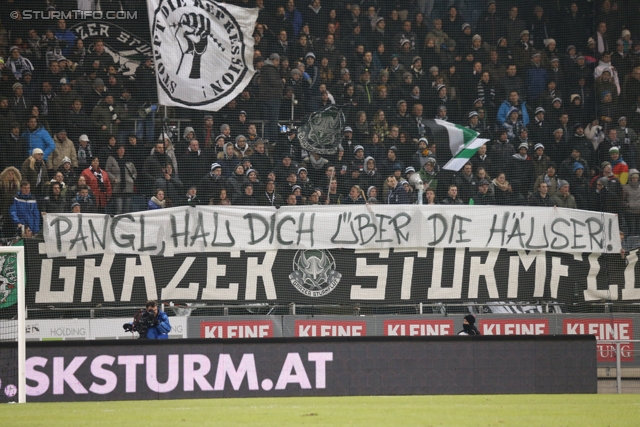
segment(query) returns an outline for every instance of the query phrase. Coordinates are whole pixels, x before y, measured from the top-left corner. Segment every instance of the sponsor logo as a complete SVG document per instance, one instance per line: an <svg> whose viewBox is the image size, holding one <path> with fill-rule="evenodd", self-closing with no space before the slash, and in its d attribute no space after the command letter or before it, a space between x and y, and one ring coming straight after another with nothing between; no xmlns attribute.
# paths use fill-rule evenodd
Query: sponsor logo
<svg viewBox="0 0 640 427"><path fill-rule="evenodd" d="M563 319L563 333L571 335L585 335L583 334L595 335L598 340L633 340L633 323L632 319L613 319L608 321L601 319L594 318L588 319ZM616 344L604 344L597 343L597 357L599 362L616 362ZM634 344L630 342L625 343L623 342L620 346L621 361L634 361Z"/></svg>
<svg viewBox="0 0 640 427"><path fill-rule="evenodd" d="M204 321L200 323L200 338L262 338L273 337L273 323L270 319L266 321L241 321L219 322Z"/></svg>
<svg viewBox="0 0 640 427"><path fill-rule="evenodd" d="M0 309L14 305L17 301L17 294L16 290L17 280L17 269L16 254L8 254L0 256Z"/></svg>
<svg viewBox="0 0 640 427"><path fill-rule="evenodd" d="M204 354L170 354L167 358L151 354L105 355L99 355L89 360L87 356L64 357L31 357L26 361L27 396L40 396L51 392L55 395L85 395L89 393L104 396L123 386L127 394L144 392L167 393L181 389L185 392L203 391L274 390L285 390L291 385L300 389L327 389L327 377L333 358L333 352L288 352L284 360L269 360L268 367L264 364L257 364L253 353L208 355ZM158 375L158 365L167 366L168 372L167 382L159 382ZM266 371L273 377L259 377ZM147 378L141 381L138 377Z"/></svg>
<svg viewBox="0 0 640 427"><path fill-rule="evenodd" d="M366 336L366 321L315 321L295 320L295 337L325 337L348 336Z"/></svg>
<svg viewBox="0 0 640 427"><path fill-rule="evenodd" d="M482 335L544 335L549 334L549 324L548 319L528 320L513 319L503 320L484 320L484 318L480 324L480 331Z"/></svg>
<svg viewBox="0 0 640 427"><path fill-rule="evenodd" d="M342 275L335 270L336 267L334 258L328 250L300 250L294 255L293 266L293 272L289 276L290 281L299 292L307 296L314 297L321 297L330 293L339 284Z"/></svg>
<svg viewBox="0 0 640 427"><path fill-rule="evenodd" d="M454 320L384 320L384 336L433 336L454 335Z"/></svg>
<svg viewBox="0 0 640 427"><path fill-rule="evenodd" d="M167 95L174 101L191 106L202 106L211 104L229 95L242 81L248 69L244 58L245 46L242 30L235 18L220 4L206 0L189 3L163 0L155 12L152 33L159 84Z"/></svg>

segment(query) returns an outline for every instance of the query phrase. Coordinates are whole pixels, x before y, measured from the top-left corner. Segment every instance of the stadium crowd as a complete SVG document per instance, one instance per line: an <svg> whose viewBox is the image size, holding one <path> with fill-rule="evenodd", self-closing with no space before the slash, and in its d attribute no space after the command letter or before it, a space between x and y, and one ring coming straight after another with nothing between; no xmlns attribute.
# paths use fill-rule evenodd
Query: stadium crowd
<svg viewBox="0 0 640 427"><path fill-rule="evenodd" d="M37 234L43 214L67 212L121 213L174 206L203 204L261 206L386 203L393 204L416 203L417 195L410 178L417 173L425 184L424 204L456 204L553 206L618 213L622 230L631 235L640 234L640 184L638 136L640 129L640 43L632 41L640 36L640 0L559 1L541 0L536 2L460 0L334 0L240 1L235 3L260 9L254 35L256 76L237 99L215 113L173 108L170 116L190 120L179 132L154 120L157 97L154 63L149 57L127 76L99 38L79 39L64 19L21 21L12 16L16 1L2 1L0 45L4 60L0 65L0 212L5 236L15 235L17 225ZM458 173L441 169L449 147L436 145L425 121L436 118L467 126L490 140ZM339 107L347 117L338 153L324 156L302 148L295 129L308 115L333 105ZM31 4L47 11L97 7L95 1L51 1ZM101 1L101 7L119 10L137 2ZM134 121L140 108L148 108L146 118Z"/></svg>

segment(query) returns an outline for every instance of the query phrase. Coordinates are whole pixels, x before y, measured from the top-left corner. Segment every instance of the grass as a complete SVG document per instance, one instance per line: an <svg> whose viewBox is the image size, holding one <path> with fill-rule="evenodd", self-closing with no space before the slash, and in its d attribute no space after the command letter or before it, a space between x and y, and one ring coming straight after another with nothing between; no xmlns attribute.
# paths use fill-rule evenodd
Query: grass
<svg viewBox="0 0 640 427"><path fill-rule="evenodd" d="M22 405L0 405L0 418L3 426L32 426L61 427L87 425L91 426L156 425L164 427L181 426L274 426L278 427L297 426L458 426L581 426L640 426L640 400L637 395L458 395L454 396L396 396L273 398L145 401L74 403L37 403Z"/></svg>

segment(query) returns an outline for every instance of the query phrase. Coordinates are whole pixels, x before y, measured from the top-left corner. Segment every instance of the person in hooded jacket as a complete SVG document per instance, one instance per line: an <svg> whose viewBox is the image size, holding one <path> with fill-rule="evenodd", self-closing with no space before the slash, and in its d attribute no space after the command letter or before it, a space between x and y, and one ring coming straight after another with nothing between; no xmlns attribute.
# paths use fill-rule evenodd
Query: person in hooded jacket
<svg viewBox="0 0 640 427"><path fill-rule="evenodd" d="M473 314L469 314L464 317L463 322L463 330L457 333L460 335L473 335L480 336L481 334L475 325L476 319Z"/></svg>
<svg viewBox="0 0 640 427"><path fill-rule="evenodd" d="M42 150L44 155L42 159L46 162L57 146L54 141L46 130L42 127L38 125L38 119L35 117L31 117L28 121L27 130L21 135L28 141L29 152L32 152L36 147Z"/></svg>

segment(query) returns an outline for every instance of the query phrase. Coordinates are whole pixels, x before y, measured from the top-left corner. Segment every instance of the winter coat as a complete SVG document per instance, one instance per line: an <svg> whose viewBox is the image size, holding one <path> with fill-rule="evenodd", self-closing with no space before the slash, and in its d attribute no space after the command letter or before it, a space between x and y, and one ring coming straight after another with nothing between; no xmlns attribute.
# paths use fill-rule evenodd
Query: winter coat
<svg viewBox="0 0 640 427"><path fill-rule="evenodd" d="M101 190L98 180L91 169L92 168L86 168L82 173L86 180L88 187L92 190L95 200L97 207L103 208L106 206L108 199L110 199L112 195L112 189L111 184L108 173L101 169L102 175L103 176L104 190Z"/></svg>
<svg viewBox="0 0 640 427"><path fill-rule="evenodd" d="M34 235L40 231L40 223L41 215L39 211L36 199L32 194L24 195L19 192L14 196L14 201L9 211L12 220L15 225L22 224L30 228Z"/></svg>
<svg viewBox="0 0 640 427"><path fill-rule="evenodd" d="M62 165L64 157L67 157L71 160L72 168L78 168L78 162L76 149L74 144L71 140L67 138L63 141L59 141L57 136L54 138L55 148L53 152L49 157L47 161L47 168L50 170L55 170Z"/></svg>
<svg viewBox="0 0 640 427"><path fill-rule="evenodd" d="M105 169L109 177L109 179L112 184L112 188L113 194L129 193L130 194L134 193L134 187L137 177L137 171L134 164L130 161L126 161L125 166L126 169L125 174L125 182L117 182L121 175L120 167L117 161L114 157L111 156L107 159Z"/></svg>
<svg viewBox="0 0 640 427"><path fill-rule="evenodd" d="M568 194L565 198L559 193L558 193L552 197L552 201L555 206L564 208L577 209L577 207L575 199L572 195Z"/></svg>
<svg viewBox="0 0 640 427"><path fill-rule="evenodd" d="M49 177L45 162L43 161L39 163L32 155L23 162L21 169L22 179L28 181L31 186L32 193L38 196L46 194L44 190L49 184Z"/></svg>
<svg viewBox="0 0 640 427"><path fill-rule="evenodd" d="M275 99L280 100L283 95L283 84L278 69L272 64L271 60L267 60L261 70L260 77L260 83L259 98L263 100Z"/></svg>
<svg viewBox="0 0 640 427"><path fill-rule="evenodd" d="M162 311L158 311L156 319L157 325L148 328L146 338L149 339L168 339L168 333L172 330L167 314Z"/></svg>
<svg viewBox="0 0 640 427"><path fill-rule="evenodd" d="M43 159L47 161L49 157L56 147L55 143L47 131L43 127L39 127L33 131L27 130L21 135L28 141L29 153L30 156L35 148L40 148L44 153Z"/></svg>
<svg viewBox="0 0 640 427"><path fill-rule="evenodd" d="M632 213L636 215L640 215L640 186L636 183L630 182L625 186L623 188L624 200L624 204L626 208L626 211Z"/></svg>

